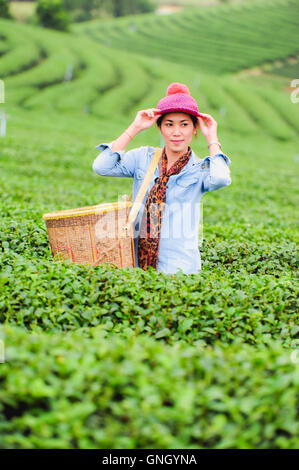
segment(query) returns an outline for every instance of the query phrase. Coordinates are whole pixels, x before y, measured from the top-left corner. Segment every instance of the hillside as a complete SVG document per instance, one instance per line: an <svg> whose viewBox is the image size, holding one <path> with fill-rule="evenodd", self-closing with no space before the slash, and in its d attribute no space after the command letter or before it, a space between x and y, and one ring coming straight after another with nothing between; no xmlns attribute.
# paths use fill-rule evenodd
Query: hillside
<svg viewBox="0 0 299 470"><path fill-rule="evenodd" d="M215 5L208 8L191 8L175 14L158 17L153 13L145 15L136 15L112 20L87 22L73 25L73 32L82 33L110 48L114 48L137 53L148 56L191 66L201 71L217 74L232 73L244 68L250 67L287 56L298 55L298 2L294 0L254 0L249 2Z"/></svg>

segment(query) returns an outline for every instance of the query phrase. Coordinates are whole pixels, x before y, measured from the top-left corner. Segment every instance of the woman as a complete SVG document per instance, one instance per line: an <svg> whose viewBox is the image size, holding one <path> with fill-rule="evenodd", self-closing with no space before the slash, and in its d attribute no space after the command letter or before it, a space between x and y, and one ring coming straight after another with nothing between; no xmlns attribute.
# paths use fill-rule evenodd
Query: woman
<svg viewBox="0 0 299 470"><path fill-rule="evenodd" d="M138 111L134 121L119 138L110 143L99 144L96 148L103 151L93 162L93 171L103 176L125 176L134 178L133 191L133 201L134 201L156 149L148 146L141 147L125 152L126 146L137 134L156 123L164 140L165 146L146 195L143 206L136 219L134 237L136 266L146 270L150 265L159 272L175 273L180 269L187 274L198 273L201 269L201 260L198 245L198 238L200 215L200 199L205 192L212 191L231 184L230 169L229 171L230 159L220 151L220 144L217 137L217 123L209 114L199 113L196 101L191 97L187 86L179 83L173 83L168 87L166 97L160 100L156 108ZM210 155L203 159L198 158L190 146L193 137L197 132L199 126L207 142Z"/></svg>

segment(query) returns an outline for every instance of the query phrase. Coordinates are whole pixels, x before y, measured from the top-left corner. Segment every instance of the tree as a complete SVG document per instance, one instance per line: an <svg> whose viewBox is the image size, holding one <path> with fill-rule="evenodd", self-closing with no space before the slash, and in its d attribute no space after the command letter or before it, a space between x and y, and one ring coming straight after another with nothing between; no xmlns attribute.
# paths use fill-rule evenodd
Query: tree
<svg viewBox="0 0 299 470"><path fill-rule="evenodd" d="M92 20L96 12L100 7L102 7L105 0L63 0L63 4L65 9L70 12L71 21L73 22L82 21Z"/></svg>
<svg viewBox="0 0 299 470"><path fill-rule="evenodd" d="M9 19L13 19L12 15L10 14L9 7L9 1L7 0L0 0L0 17L1 17Z"/></svg>
<svg viewBox="0 0 299 470"><path fill-rule="evenodd" d="M39 24L45 27L60 30L69 31L69 17L64 9L63 4L63 0L38 0L36 8L36 14L38 18Z"/></svg>
<svg viewBox="0 0 299 470"><path fill-rule="evenodd" d="M155 8L155 6L151 0L111 0L109 3L111 14L116 17L133 14L144 13L153 11Z"/></svg>
<svg viewBox="0 0 299 470"><path fill-rule="evenodd" d="M91 19L102 14L107 14L116 17L127 15L149 12L155 10L155 5L152 0L63 0L64 8L68 11L75 12L77 13L73 13L73 18L83 18L80 20L87 19Z"/></svg>

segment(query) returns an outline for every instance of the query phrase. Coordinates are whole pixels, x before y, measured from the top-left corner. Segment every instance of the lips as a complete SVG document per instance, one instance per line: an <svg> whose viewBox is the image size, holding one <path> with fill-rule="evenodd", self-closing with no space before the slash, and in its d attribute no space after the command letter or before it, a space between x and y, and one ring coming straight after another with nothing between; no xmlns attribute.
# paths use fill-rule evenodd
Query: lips
<svg viewBox="0 0 299 470"><path fill-rule="evenodd" d="M183 142L183 140L172 140L173 143L179 143Z"/></svg>

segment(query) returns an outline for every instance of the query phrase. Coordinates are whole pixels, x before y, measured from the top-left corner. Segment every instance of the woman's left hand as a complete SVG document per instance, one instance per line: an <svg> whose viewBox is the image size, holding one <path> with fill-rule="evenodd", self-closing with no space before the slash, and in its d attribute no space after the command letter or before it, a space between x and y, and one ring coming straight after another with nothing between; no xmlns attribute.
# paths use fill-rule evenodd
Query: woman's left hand
<svg viewBox="0 0 299 470"><path fill-rule="evenodd" d="M202 117L198 117L200 128L203 135L206 139L208 142L216 139L217 141L217 123L212 116L208 114L200 113Z"/></svg>

